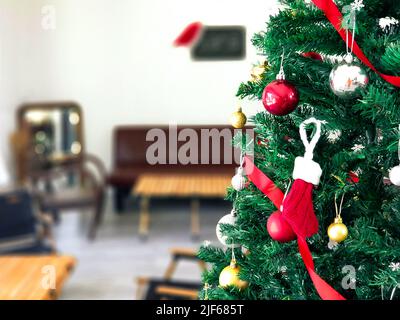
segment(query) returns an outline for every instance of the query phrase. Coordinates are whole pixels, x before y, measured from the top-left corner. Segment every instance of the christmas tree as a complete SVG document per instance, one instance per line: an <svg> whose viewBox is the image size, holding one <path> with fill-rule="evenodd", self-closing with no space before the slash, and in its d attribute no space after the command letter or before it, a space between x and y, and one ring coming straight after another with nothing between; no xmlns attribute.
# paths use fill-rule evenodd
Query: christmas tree
<svg viewBox="0 0 400 320"><path fill-rule="evenodd" d="M267 61L256 68L261 71L239 87L237 97L262 100L267 110L249 117L255 128L254 151L252 155L248 149L249 137L234 140L259 170L259 179L269 178L279 193L272 195L255 183L255 178L244 175L247 183L236 179L233 186L228 188L227 198L232 201L236 216L225 217L218 226L228 246L223 249L205 243L198 254L202 260L211 263L212 268L203 275L204 290L199 294L202 299L350 299L400 299L400 289L395 289L400 283L400 190L398 145L399 141L400 65L400 2L396 0L312 0L281 0L282 9L267 22L266 30L255 35L251 41ZM304 166L293 176L296 157L303 157L306 151L299 132L302 123L308 140L318 135L318 126L321 127L320 137L313 151L313 160L320 165L322 173L317 182L307 181L311 171ZM307 232L297 223L293 219L303 219ZM312 208L306 201L311 201L318 225L314 224ZM282 200L282 195L287 189L289 194ZM308 248L313 258L312 262L307 255ZM307 249L299 238L305 239ZM286 207L278 206L282 201ZM309 123L303 121L313 118Z"/></svg>

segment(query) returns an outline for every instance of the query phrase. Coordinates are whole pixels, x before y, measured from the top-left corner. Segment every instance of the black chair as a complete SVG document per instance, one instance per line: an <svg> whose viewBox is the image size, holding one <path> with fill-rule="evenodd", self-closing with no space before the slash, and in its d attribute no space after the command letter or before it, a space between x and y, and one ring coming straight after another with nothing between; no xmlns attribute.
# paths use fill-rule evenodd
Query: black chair
<svg viewBox="0 0 400 320"><path fill-rule="evenodd" d="M52 221L50 216L39 213L35 214L32 195L25 189L20 189L0 192L0 255L21 254L47 254L55 252L54 242L52 237L51 228Z"/></svg>

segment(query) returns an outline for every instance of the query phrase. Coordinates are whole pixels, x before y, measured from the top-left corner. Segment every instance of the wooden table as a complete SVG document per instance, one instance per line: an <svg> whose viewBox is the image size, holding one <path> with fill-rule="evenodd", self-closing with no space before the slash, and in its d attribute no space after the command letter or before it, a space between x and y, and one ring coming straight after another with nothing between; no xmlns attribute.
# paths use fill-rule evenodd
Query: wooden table
<svg viewBox="0 0 400 320"><path fill-rule="evenodd" d="M197 238L200 234L199 211L199 198L224 198L226 194L226 190L230 183L232 177L228 175L194 174L144 174L139 177L137 182L132 191L133 195L141 198L140 207L139 233L141 237L147 237L150 223L149 203L151 198L187 198L191 199L191 229L193 238Z"/></svg>
<svg viewBox="0 0 400 320"><path fill-rule="evenodd" d="M57 298L61 292L64 283L76 264L75 257L51 255L52 256L8 256L0 257L0 300L53 300Z"/></svg>

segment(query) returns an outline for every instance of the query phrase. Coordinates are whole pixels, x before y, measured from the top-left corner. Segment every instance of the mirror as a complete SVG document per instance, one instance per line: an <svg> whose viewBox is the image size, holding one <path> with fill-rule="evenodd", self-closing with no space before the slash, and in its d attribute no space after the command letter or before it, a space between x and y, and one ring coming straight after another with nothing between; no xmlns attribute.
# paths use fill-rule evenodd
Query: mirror
<svg viewBox="0 0 400 320"><path fill-rule="evenodd" d="M79 156L83 151L83 146L82 129L83 123L82 114L80 106L75 103L69 102L63 103L45 103L25 104L20 107L18 111L18 118L19 132L24 135L25 146L23 152L25 152L26 166L32 169L37 168L39 162L42 169L44 165L47 167L56 163L68 161Z"/></svg>

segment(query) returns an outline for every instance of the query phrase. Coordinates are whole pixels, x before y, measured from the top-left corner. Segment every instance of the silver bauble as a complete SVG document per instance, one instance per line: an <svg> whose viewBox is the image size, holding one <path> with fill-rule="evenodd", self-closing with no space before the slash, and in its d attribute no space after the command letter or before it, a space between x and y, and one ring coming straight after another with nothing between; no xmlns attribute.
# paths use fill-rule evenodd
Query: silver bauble
<svg viewBox="0 0 400 320"><path fill-rule="evenodd" d="M226 224L235 225L236 221L236 214L234 210L231 210L233 211L229 214L222 217L217 224L216 229L216 234L219 241L224 245L230 248L233 248L241 246L238 244L227 243L228 237L224 235L221 231L220 226L222 224Z"/></svg>
<svg viewBox="0 0 400 320"><path fill-rule="evenodd" d="M232 178L231 182L232 186L236 191L240 191L244 189L245 187L246 182L246 178L244 176L244 171L242 167L238 167L236 175Z"/></svg>
<svg viewBox="0 0 400 320"><path fill-rule="evenodd" d="M329 79L331 88L334 94L339 97L347 99L352 98L359 96L366 87L369 81L368 75L364 69L360 66L354 63L351 56L346 56L344 61L332 69Z"/></svg>
<svg viewBox="0 0 400 320"><path fill-rule="evenodd" d="M389 174L389 178L393 185L400 186L400 165L395 167L394 167L390 170Z"/></svg>

